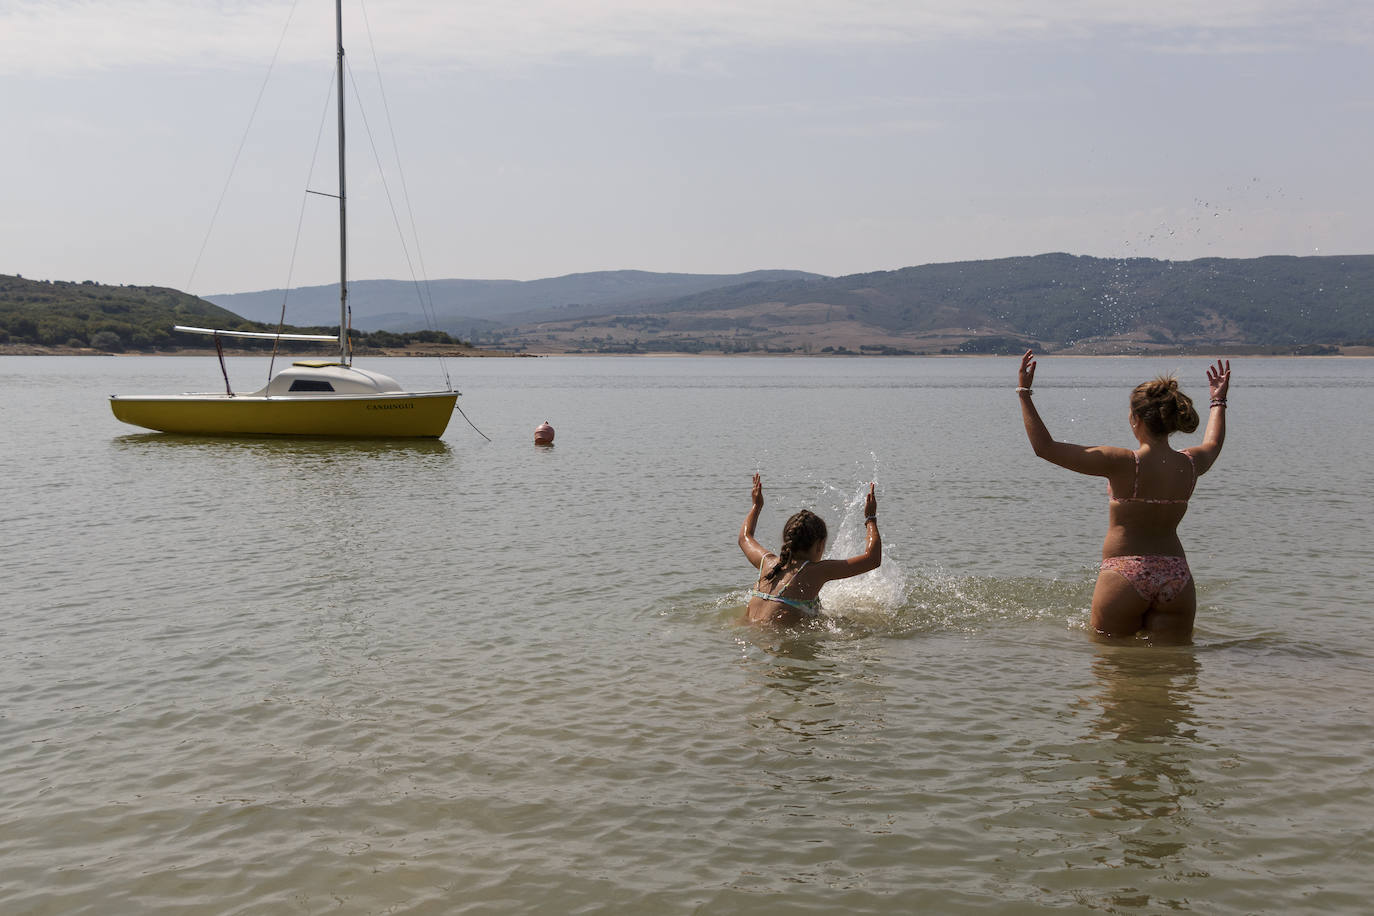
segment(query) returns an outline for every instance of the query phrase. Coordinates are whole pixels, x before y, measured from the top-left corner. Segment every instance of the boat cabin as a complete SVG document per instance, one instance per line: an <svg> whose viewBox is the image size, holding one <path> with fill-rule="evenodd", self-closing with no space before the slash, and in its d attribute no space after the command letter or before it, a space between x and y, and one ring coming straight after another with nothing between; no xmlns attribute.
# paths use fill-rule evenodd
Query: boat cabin
<svg viewBox="0 0 1374 916"><path fill-rule="evenodd" d="M298 361L272 378L265 387L251 395L259 397L283 397L336 394L354 396L403 391L399 383L386 375L333 362L319 361Z"/></svg>

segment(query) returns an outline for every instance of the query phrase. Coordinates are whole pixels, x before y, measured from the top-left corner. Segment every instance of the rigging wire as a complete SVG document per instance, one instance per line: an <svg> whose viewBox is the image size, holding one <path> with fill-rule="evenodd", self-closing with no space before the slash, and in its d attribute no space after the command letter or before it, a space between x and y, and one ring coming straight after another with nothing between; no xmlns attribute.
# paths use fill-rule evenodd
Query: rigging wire
<svg viewBox="0 0 1374 916"><path fill-rule="evenodd" d="M310 189L321 143L327 123L328 114L333 96L335 80L334 70L330 67L330 77L317 133L316 143L310 159L310 165L305 183L295 236L288 267L277 331L278 336L283 333L288 300L291 292L295 265L300 246L307 203L313 192ZM268 370L268 381L270 382L280 343L279 339L274 342L272 355Z"/></svg>
<svg viewBox="0 0 1374 916"><path fill-rule="evenodd" d="M407 265L418 294L421 287L415 276L415 266L411 258L410 249L400 222L394 198L385 174L372 129L363 106L359 104L358 109L378 170L378 176L383 188ZM431 326L438 324L430 302L427 309L424 297L420 295L420 303ZM350 62L345 58L345 68L356 97L361 98ZM455 408L476 432L489 442L493 441L476 426L455 401ZM409 198L405 191L404 180L397 154L397 170L402 174L401 181L404 198L411 217L412 228L414 232L413 210L409 210ZM452 383L449 377L447 366L442 357L439 357L448 388L452 390ZM418 236L414 239L416 250L416 258L420 258ZM394 148L395 138L394 129L391 134ZM387 109L387 122L390 127L389 109ZM426 278L424 289L428 291L428 282ZM423 263L420 268L423 274Z"/></svg>
<svg viewBox="0 0 1374 916"><path fill-rule="evenodd" d="M389 106L389 102L382 78L382 69L377 53L364 0L360 0L359 4L376 74L384 116L390 139L403 201L406 208L421 276L417 282L412 269L412 279L421 309L431 330L438 330L437 313L434 309L431 290L407 184ZM439 362L448 388L453 389L446 361L440 355ZM398 235L401 230L393 208L393 219L397 221Z"/></svg>
<svg viewBox="0 0 1374 916"><path fill-rule="evenodd" d="M194 279L212 234L217 219L259 109L282 48L299 0L293 0L277 44L256 98L246 126L232 160L228 175L215 206L206 233L194 262L185 287L188 292L193 288Z"/></svg>
<svg viewBox="0 0 1374 916"><path fill-rule="evenodd" d="M358 106L407 263L421 309L431 330L438 330L431 289L425 267L413 210L399 154L399 150L365 4L359 1L376 73L387 127L390 137L402 194L420 267L420 275L418 279L371 128L362 105ZM195 279L272 76L300 0L293 0L231 164L185 286L188 291L193 287ZM310 195L318 193L310 190L334 87L342 94L344 86L337 85L331 69L330 89L327 93L308 173L287 273L277 331L278 336L284 332L286 310L302 235L306 204ZM221 340L215 334L215 341L228 392L232 398ZM493 440L478 428L455 401L455 408L475 431L489 443ZM280 345L280 338L274 340L268 374L269 383ZM439 360L447 388L454 390L446 362L441 355ZM356 97L361 99L351 66L344 60ZM346 327L340 329L346 333L351 330L351 302ZM352 341L350 333L347 339L351 356Z"/></svg>

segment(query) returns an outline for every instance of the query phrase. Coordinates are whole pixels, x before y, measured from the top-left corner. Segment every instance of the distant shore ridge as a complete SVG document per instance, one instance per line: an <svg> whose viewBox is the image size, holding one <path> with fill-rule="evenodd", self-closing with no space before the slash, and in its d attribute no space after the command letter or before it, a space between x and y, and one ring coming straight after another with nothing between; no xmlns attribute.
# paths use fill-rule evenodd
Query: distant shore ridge
<svg viewBox="0 0 1374 916"><path fill-rule="evenodd" d="M1361 355L1374 345L1374 255L1202 259L1184 262L1048 254L981 261L937 264L837 277L782 270L710 276L609 270L534 281L435 280L426 285L434 295L424 314L417 314L413 283L367 279L350 283L350 331L357 355L601 354L806 355L820 356L1007 355L1033 348L1050 355L1257 354L1270 355ZM171 330L176 324L259 332L277 330L284 301L295 323L283 332L338 333L337 285L199 298L173 289L0 277L0 353L204 352L205 342ZM233 352L245 354L265 349L236 345Z"/></svg>

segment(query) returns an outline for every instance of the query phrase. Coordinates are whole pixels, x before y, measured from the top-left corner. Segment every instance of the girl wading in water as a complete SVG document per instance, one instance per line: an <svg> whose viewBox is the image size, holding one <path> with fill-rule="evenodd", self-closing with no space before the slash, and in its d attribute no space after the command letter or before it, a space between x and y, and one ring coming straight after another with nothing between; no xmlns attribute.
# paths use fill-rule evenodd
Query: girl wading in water
<svg viewBox="0 0 1374 916"><path fill-rule="evenodd" d="M780 552L775 556L756 541L754 531L764 502L760 476L753 476L752 505L740 529L738 543L750 563L759 569L759 580L750 592L747 616L749 623L791 626L821 617L819 590L827 581L852 577L875 569L881 564L881 539L877 524L877 503L873 484L865 502L865 523L867 539L864 553L847 559L822 560L828 533L824 521L809 510L802 510L790 517L784 527Z"/></svg>
<svg viewBox="0 0 1374 916"><path fill-rule="evenodd" d="M1109 525L1102 551L1103 558L1092 601L1091 624L1098 632L1111 637L1145 636L1153 642L1182 644L1190 641L1196 609L1195 587L1177 531L1198 477L1208 471L1219 456L1225 437L1226 398L1230 379L1229 361L1220 360L1206 372L1211 398L1203 444L1175 452L1167 440L1174 431L1192 433L1200 422L1191 400L1180 391L1176 379L1162 377L1135 387L1130 398L1129 424L1140 446L1135 450L1104 446L1087 447L1054 441L1034 406L1031 389L1036 368L1034 353L1028 350L1021 359L1017 386L1026 433L1036 455L1071 471L1106 478L1109 500Z"/></svg>

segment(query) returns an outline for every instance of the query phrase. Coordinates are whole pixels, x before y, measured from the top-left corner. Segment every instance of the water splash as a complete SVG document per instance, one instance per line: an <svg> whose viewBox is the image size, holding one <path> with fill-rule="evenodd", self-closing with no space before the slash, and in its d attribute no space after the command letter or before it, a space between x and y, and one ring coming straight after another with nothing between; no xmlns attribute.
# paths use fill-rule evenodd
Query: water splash
<svg viewBox="0 0 1374 916"><path fill-rule="evenodd" d="M900 547L885 538L883 545L883 563L878 569L852 578L828 582L821 590L822 604L832 612L892 612L902 607L907 596L907 578L899 561ZM864 507L870 484L878 481L878 460L874 455L871 481L859 483L852 495L846 497L839 508L840 521L832 536L825 558L836 559L860 555L866 547L867 531L864 522ZM842 492L836 487L827 488L836 495Z"/></svg>
<svg viewBox="0 0 1374 916"><path fill-rule="evenodd" d="M907 569L900 543L884 538L882 566L867 574L828 583L821 590L822 603L836 632L866 632L898 637L934 632L982 633L1012 627L1049 625L1057 629L1085 630L1095 570L1086 571L1082 579L997 578L953 575L934 567ZM825 487L840 521L827 552L827 558L842 558L862 553L866 543L863 511L869 484L865 480L851 491L831 485ZM873 454L870 481L878 482L878 458Z"/></svg>
<svg viewBox="0 0 1374 916"><path fill-rule="evenodd" d="M830 638L854 639L872 637L902 639L939 634L978 635L1024 631L1089 633L1088 612L1094 579L1090 570L1082 578L1048 579L1029 577L1002 578L956 575L937 569L908 572L885 557L885 561L880 570L851 579L828 583L823 589L824 618L798 630ZM723 592L706 589L682 596L656 611L664 617L685 613L730 629L742 625L749 589L740 587Z"/></svg>
<svg viewBox="0 0 1374 916"><path fill-rule="evenodd" d="M933 631L975 634L1029 627L1051 626L1055 628L1088 632L1088 614L1094 577L1090 572L1080 579L1046 579L1030 577L1003 578L955 575L936 569L917 577L912 582L900 620L912 633Z"/></svg>
<svg viewBox="0 0 1374 916"><path fill-rule="evenodd" d="M814 636L849 638L880 637L903 638L936 633L981 634L1020 628L1086 631L1095 570L1086 568L1082 577L1051 579L1028 577L1003 578L957 575L904 556L904 545L885 535L881 567L856 577L828 582L821 590L824 619L804 628ZM807 502L828 521L831 536L826 553L827 560L860 555L866 546L864 507L870 484L877 484L881 511L880 460L872 453L866 462L856 462L852 478L840 485L818 480L819 491ZM728 627L740 625L748 598L748 587L735 586L724 592L708 589L692 592L674 611L686 609Z"/></svg>

